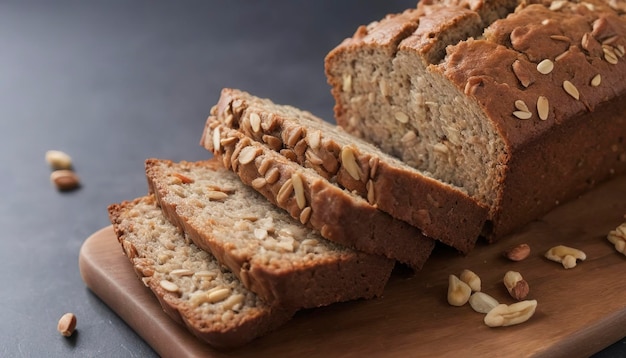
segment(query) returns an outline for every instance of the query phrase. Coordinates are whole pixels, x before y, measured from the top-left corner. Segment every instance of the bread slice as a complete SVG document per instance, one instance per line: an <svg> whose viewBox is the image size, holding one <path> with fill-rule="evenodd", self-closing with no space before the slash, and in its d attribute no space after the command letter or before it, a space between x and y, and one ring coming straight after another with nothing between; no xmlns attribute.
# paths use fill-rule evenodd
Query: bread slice
<svg viewBox="0 0 626 358"><path fill-rule="evenodd" d="M419 229L393 217L377 209L359 196L340 188L317 174L314 170L305 168L259 142L254 141L240 132L211 121L205 129L204 137L209 149L240 177L244 183L253 187L275 205L288 211L291 216L310 227L320 231L321 235L330 240L367 253L381 255L408 265L417 270L421 269L434 247L434 240L424 236ZM219 146L213 147L216 142Z"/></svg>
<svg viewBox="0 0 626 358"><path fill-rule="evenodd" d="M282 307L269 305L242 285L238 279L212 256L189 242L181 230L167 221L158 207L153 196L145 196L134 200L108 206L109 216L116 234L125 254L132 264L137 274L144 284L151 289L168 315L176 321L186 326L191 333L215 347L233 347L242 345L276 328L290 319L294 311Z"/></svg>
<svg viewBox="0 0 626 358"><path fill-rule="evenodd" d="M251 188L243 184L235 174L224 168L216 159L200 162L173 162L165 160L149 159L146 163L146 173L149 185L166 217L177 226L182 228L197 246L212 253L220 263L226 266L241 280L244 285L267 302L295 309L318 307L341 301L381 296L395 263L381 256L362 253L331 242L321 237L319 233L306 227L272 204Z"/></svg>
<svg viewBox="0 0 626 358"><path fill-rule="evenodd" d="M414 167L431 173L435 178L462 188L491 211L484 233L491 241L500 238L614 175L626 172L626 120L624 116L626 83L622 80L626 74L626 20L617 2L597 1L514 1L514 12L507 2L435 1L420 2L415 15L399 14L370 24L329 52L325 60L326 75L336 101L335 114L337 123L351 134L362 137ZM497 18L508 12L507 16L490 23L480 6L493 6ZM454 13L481 19L481 28L471 27ZM405 31L412 25L414 32Z"/></svg>
<svg viewBox="0 0 626 358"><path fill-rule="evenodd" d="M221 96L208 119L202 144L208 149L214 151L215 146L211 136L211 127L219 125L237 129L248 137L260 142L307 168L311 168L323 177L342 186L366 199L371 204L395 217L421 229L425 235L436 239L465 253L473 247L480 234L488 212L487 208L480 205L460 189L434 179L424 172L419 171L384 153L372 145L305 111L290 106L274 104L271 100L259 98L240 90L226 88L222 90Z"/></svg>

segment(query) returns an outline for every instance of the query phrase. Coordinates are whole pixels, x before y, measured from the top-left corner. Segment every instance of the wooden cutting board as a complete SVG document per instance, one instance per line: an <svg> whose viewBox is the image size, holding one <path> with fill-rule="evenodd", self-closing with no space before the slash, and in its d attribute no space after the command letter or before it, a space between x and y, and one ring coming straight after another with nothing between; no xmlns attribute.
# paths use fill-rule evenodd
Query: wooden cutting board
<svg viewBox="0 0 626 358"><path fill-rule="evenodd" d="M217 351L194 338L163 313L158 302L137 278L117 242L111 227L103 228L88 238L81 249L79 263L82 276L87 286L116 312L163 357L201 356L208 357L308 356L343 357L361 356L428 357L438 356L559 357L584 357L594 353L626 336L626 256L618 253L606 239L606 234L626 220L626 177L620 177L574 201L561 206L540 220L532 223L520 232L492 245L480 245L466 257L439 246L422 271L412 275L401 270L394 272L382 298L373 300L348 302L299 312L292 320L277 330L243 347L228 351ZM538 301L537 311L531 320L521 325L501 328L490 328L483 324L483 315L475 312L467 305L460 307L449 306L446 301L448 274L458 274L465 268L475 271L482 279L482 290L504 303L514 303L501 282L507 270L519 271L530 284L530 298ZM582 249L588 259L569 271L543 257L545 251L559 243ZM510 262L500 254L509 246L528 242L532 250L530 257L522 262Z"/></svg>

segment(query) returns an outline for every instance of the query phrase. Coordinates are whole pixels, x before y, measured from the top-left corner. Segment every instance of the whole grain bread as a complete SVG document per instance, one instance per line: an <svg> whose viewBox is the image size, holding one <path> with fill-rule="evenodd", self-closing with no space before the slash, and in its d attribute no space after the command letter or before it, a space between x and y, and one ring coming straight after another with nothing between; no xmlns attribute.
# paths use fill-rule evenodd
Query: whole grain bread
<svg viewBox="0 0 626 358"><path fill-rule="evenodd" d="M324 239L319 233L304 226L284 211L275 206L251 188L243 184L235 174L225 168L215 159L199 162L174 162L149 158L146 162L146 173L150 189L168 220L185 231L190 239L199 247L211 253L240 279L244 286L258 295L268 303L296 309L322 306L341 301L381 296L395 263L381 256L362 253Z"/></svg>
<svg viewBox="0 0 626 358"><path fill-rule="evenodd" d="M335 101L336 122L348 132L366 139L412 166L431 173L437 179L463 188L474 198L491 209L484 233L490 240L498 239L603 181L626 171L626 105L623 99L626 91L626 62L623 57L626 52L626 7L618 1L545 1L516 1L514 9L504 1L497 16L486 16L480 8L490 2L442 1L421 2L417 8L364 26L330 52L325 59L326 73ZM462 33L468 26L459 20L461 16L481 18L482 27Z"/></svg>
<svg viewBox="0 0 626 358"><path fill-rule="evenodd" d="M295 311L276 306L271 306L243 286L238 279L212 256L189 242L182 231L168 222L157 205L153 196L145 196L134 200L110 205L108 209L110 219L123 251L132 264L137 275L146 286L150 288L161 304L164 310L171 318L187 327L191 333L215 347L233 347L242 345L278 327L290 319Z"/></svg>
<svg viewBox="0 0 626 358"><path fill-rule="evenodd" d="M203 136L206 147L222 160L225 166L233 170L245 184L250 185L275 205L286 210L294 218L320 232L327 239L367 253L381 255L408 265L415 269L421 269L434 248L434 240L423 235L420 230L379 210L358 195L340 188L319 175L314 170L306 168L264 145L251 139L241 132L222 125L216 121L208 121Z"/></svg>
<svg viewBox="0 0 626 358"><path fill-rule="evenodd" d="M257 97L240 90L227 88L222 90L220 98L208 119L202 144L211 151L215 147L211 138L211 127L221 125L236 129L254 140L262 143L301 165L314 170L323 177L363 197L371 204L395 217L421 229L425 235L436 239L465 253L471 250L479 236L488 214L488 208L480 205L463 191L433 178L427 173L416 170L361 139L345 132L338 127L315 116L309 112L286 105L275 104L271 100Z"/></svg>

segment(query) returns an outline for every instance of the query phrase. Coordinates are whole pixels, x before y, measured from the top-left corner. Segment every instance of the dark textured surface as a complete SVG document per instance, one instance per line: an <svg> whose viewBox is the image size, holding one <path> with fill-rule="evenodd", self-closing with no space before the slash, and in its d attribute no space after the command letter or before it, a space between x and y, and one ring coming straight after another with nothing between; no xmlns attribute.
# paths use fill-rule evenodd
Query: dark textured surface
<svg viewBox="0 0 626 358"><path fill-rule="evenodd" d="M0 244L0 318L0 357L64 357L68 356L109 357L148 357L156 354L85 286L78 271L79 248L89 235L108 224L106 205L146 194L143 162L148 157L194 160L207 158L209 153L198 145L205 118L223 86L239 88L308 110L324 118L331 118L333 102L323 72L323 56L361 24L412 5L412 1L316 1L306 2L276 1L10 1L0 1L0 181L0 227L4 228ZM50 170L43 159L48 149L62 149L71 155L83 185L78 191L59 193L48 182ZM77 333L67 340L56 331L57 320L68 310L78 315ZM605 357L626 356L625 340L607 349Z"/></svg>

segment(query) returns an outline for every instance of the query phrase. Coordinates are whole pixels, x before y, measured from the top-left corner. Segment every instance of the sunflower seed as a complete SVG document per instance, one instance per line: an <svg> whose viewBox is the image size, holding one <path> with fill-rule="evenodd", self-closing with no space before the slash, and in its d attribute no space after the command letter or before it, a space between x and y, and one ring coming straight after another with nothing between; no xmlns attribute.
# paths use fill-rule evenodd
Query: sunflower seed
<svg viewBox="0 0 626 358"><path fill-rule="evenodd" d="M296 202L298 206L300 209L304 209L304 208L306 204L306 200L304 192L304 186L302 178L299 173L293 173L291 177L293 187L295 194Z"/></svg>
<svg viewBox="0 0 626 358"><path fill-rule="evenodd" d="M542 60L537 66L537 71L544 75L548 74L552 71L554 67L554 63L551 60L547 59Z"/></svg>
<svg viewBox="0 0 626 358"><path fill-rule="evenodd" d="M178 285L170 281L165 280L161 280L159 284L162 288L169 292L177 292L179 289Z"/></svg>
<svg viewBox="0 0 626 358"><path fill-rule="evenodd" d="M218 152L220 151L221 143L220 145L221 141L220 142L221 137L219 128L216 128L213 133L213 150L214 152Z"/></svg>
<svg viewBox="0 0 626 358"><path fill-rule="evenodd" d="M532 113L531 112L523 111L514 111L513 114L516 117L520 119L529 119L532 117Z"/></svg>
<svg viewBox="0 0 626 358"><path fill-rule="evenodd" d="M530 112L525 102L521 100L516 100L514 104L516 109L520 110L518 111Z"/></svg>
<svg viewBox="0 0 626 358"><path fill-rule="evenodd" d="M268 184L273 184L278 181L279 177L280 179L280 174L279 170L275 167L270 168L265 174L265 178Z"/></svg>
<svg viewBox="0 0 626 358"><path fill-rule="evenodd" d="M579 92L575 85L571 83L572 82L566 80L566 81L563 82L563 87L566 92L571 96L577 100L579 100Z"/></svg>
<svg viewBox="0 0 626 358"><path fill-rule="evenodd" d="M278 204L284 204L289 197L292 193L294 189L293 183L291 178L289 179L283 183L276 196L276 200Z"/></svg>
<svg viewBox="0 0 626 358"><path fill-rule="evenodd" d="M267 180L263 177L259 177L252 180L251 185L253 188L258 189L262 188L263 187L267 184Z"/></svg>
<svg viewBox="0 0 626 358"><path fill-rule="evenodd" d="M404 124L408 123L409 119L408 115L403 112L402 112L399 111L394 114L395 119L399 122Z"/></svg>
<svg viewBox="0 0 626 358"><path fill-rule="evenodd" d="M303 225L307 223L311 217L312 211L311 207L305 207L301 212L299 217L300 221Z"/></svg>
<svg viewBox="0 0 626 358"><path fill-rule="evenodd" d="M366 185L367 193L367 199L370 204L373 205L375 204L375 197L374 184L372 180L369 180Z"/></svg>
<svg viewBox="0 0 626 358"><path fill-rule="evenodd" d="M549 103L548 99L544 96L539 96L539 97L537 101L537 107L538 115L541 120L545 120L548 118L549 112Z"/></svg>
<svg viewBox="0 0 626 358"><path fill-rule="evenodd" d="M598 74L594 76L591 81L591 86L594 87L598 87L601 83L601 76L602 75Z"/></svg>
<svg viewBox="0 0 626 358"><path fill-rule="evenodd" d="M341 160L343 166L351 177L355 180L360 180L361 175L360 174L361 171L356 160L354 150L348 146L344 146L341 151Z"/></svg>
<svg viewBox="0 0 626 358"><path fill-rule="evenodd" d="M261 120L260 116L256 113L251 113L249 119L251 128L255 134L256 133L259 132L261 128Z"/></svg>
<svg viewBox="0 0 626 358"><path fill-rule="evenodd" d="M243 165L247 164L251 162L256 158L259 153L259 148L258 148L251 146L247 146L240 151L239 158L239 164L243 164Z"/></svg>

